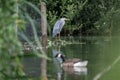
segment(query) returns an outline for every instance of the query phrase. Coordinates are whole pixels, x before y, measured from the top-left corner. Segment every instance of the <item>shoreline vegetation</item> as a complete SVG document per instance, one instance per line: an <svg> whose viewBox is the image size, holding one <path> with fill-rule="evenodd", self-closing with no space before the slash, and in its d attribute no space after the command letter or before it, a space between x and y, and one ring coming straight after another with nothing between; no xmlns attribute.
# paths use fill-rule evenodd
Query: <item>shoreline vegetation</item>
<svg viewBox="0 0 120 80"><path fill-rule="evenodd" d="M13 78L18 79L24 77L26 78L21 62L21 58L19 58L19 55L23 55L23 48L28 49L33 49L34 53L37 57L41 58L45 64L46 66L46 60L49 60L46 53L46 48L50 46L55 45L63 44L63 45L75 43L85 44L84 42L78 41L74 41L74 37L76 36L80 38L83 36L106 36L119 35L120 33L120 26L119 28L120 22L120 1L118 0L95 0L79 0L81 1L75 0L62 0L58 1L53 0L45 1L47 0L12 0L4 1L6 0L1 0L0 3L0 20L1 18L0 25L0 61L1 59L0 66L0 78L1 80L5 80ZM61 40L56 43L51 40L51 38L50 38L54 23L61 17L66 17L70 19L70 21L66 23L63 29L62 28L61 36L68 37L69 37L69 39L65 41L61 39ZM45 33L46 40L41 39L45 36L42 34L41 23L42 25L41 20L45 21L47 28L47 34ZM42 14L40 7L42 1L46 4L46 16ZM46 70L42 71L44 72L43 77L46 72ZM45 45L41 42L43 42L45 41ZM21 43L24 42L25 40L25 43ZM44 47L47 45L49 46Z"/></svg>

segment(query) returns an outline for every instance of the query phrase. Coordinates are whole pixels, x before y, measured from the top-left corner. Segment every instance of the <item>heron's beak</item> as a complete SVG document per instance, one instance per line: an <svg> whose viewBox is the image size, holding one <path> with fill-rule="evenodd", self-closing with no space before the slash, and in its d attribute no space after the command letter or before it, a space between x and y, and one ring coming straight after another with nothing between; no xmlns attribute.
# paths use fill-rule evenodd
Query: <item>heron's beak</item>
<svg viewBox="0 0 120 80"><path fill-rule="evenodd" d="M69 21L71 19L66 19L64 20Z"/></svg>

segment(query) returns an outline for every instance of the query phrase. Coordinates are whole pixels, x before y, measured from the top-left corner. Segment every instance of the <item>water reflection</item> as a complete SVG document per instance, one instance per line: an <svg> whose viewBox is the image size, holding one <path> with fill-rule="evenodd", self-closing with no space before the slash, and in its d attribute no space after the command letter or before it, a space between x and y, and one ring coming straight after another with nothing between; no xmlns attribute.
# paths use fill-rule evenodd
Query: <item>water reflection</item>
<svg viewBox="0 0 120 80"><path fill-rule="evenodd" d="M84 75L87 75L87 67L63 67L63 70L69 74Z"/></svg>
<svg viewBox="0 0 120 80"><path fill-rule="evenodd" d="M26 57L22 58L22 61L25 73L26 73L26 76L29 76L38 78L40 75L40 65L41 59L36 57Z"/></svg>
<svg viewBox="0 0 120 80"><path fill-rule="evenodd" d="M115 59L112 64L108 66L108 67L104 69L96 75L93 79L94 80L98 80L106 73L112 69L112 67L114 67L120 60L120 56L119 54L118 58Z"/></svg>
<svg viewBox="0 0 120 80"><path fill-rule="evenodd" d="M56 80L62 80L62 73L63 73L61 68L60 65L59 60L58 62L57 58L54 57L59 53L61 52L55 49L53 49L52 48L53 58L54 67L56 75Z"/></svg>
<svg viewBox="0 0 120 80"><path fill-rule="evenodd" d="M47 67L47 75L49 78L49 80L94 80L92 79L96 80L100 79L101 80L119 80L120 78L119 74L120 74L120 38L98 37L92 37L88 38L84 38L80 41L86 43L84 44L71 44L64 46L56 46L48 48L48 53L47 53L49 57L53 59L52 61L46 61L48 62ZM76 67L72 68L65 67L61 68L61 66L59 60L54 57L57 53L61 53L67 56L65 57L68 58L79 58L83 60L86 60L86 58L89 62L88 66L83 68ZM41 60L34 57L35 58L31 57L33 58L26 58L22 60L24 65L25 71L28 75L34 75L34 77L38 77L36 76L40 75L40 68ZM36 80L38 80L37 78Z"/></svg>
<svg viewBox="0 0 120 80"><path fill-rule="evenodd" d="M60 45L58 49L56 48L58 47L53 48L52 51L53 55L53 59L55 70L56 75L57 73L57 80L65 80L63 78L65 77L63 75L67 74L72 75L80 75L78 76L83 75L81 76L86 75L87 75L87 67L82 67L76 66L72 67L74 66L70 67L67 66L61 67L61 62L62 62L60 58L56 58L55 56L60 53L64 55L65 54L61 51L60 50Z"/></svg>

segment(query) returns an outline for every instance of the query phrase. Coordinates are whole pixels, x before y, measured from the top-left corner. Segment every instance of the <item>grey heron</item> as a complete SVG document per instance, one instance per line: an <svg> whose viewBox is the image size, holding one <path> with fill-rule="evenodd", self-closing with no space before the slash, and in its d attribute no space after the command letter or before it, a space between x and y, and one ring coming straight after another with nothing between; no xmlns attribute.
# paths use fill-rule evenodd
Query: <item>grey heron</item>
<svg viewBox="0 0 120 80"><path fill-rule="evenodd" d="M70 20L66 18L60 18L55 24L53 28L52 37L54 38L58 33L59 35L60 38L60 33L65 23L65 20Z"/></svg>

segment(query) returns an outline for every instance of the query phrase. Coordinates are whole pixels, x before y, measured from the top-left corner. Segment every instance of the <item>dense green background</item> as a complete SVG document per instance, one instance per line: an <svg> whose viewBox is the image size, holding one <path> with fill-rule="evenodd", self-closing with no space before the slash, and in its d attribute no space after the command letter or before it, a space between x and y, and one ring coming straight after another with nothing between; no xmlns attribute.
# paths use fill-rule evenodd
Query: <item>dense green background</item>
<svg viewBox="0 0 120 80"><path fill-rule="evenodd" d="M120 16L120 1L118 0L96 0L98 1L94 0L62 0L56 1L58 0L50 0L48 1L44 0L46 3L47 11L48 27L50 27L49 31L51 31L55 22L61 17L66 17L70 19L69 23L68 21L67 23L61 33L62 33L67 36L68 34L71 35L77 36L82 34L85 35L89 35L87 34L94 35L111 35L113 33L119 33L119 29L120 19L119 14ZM27 0L29 1L36 5L37 5L38 8L40 8L40 4L39 0ZM32 16L34 16L34 18L38 18L38 15L32 10L30 14L32 13Z"/></svg>
<svg viewBox="0 0 120 80"><path fill-rule="evenodd" d="M50 36L54 23L61 17L66 17L70 19L70 21L66 23L66 24L61 33L62 33L63 36L68 36L91 35L108 35L110 36L115 35L119 35L120 31L120 6L120 0L58 0L44 0L45 4L46 2L47 11L48 31L48 32ZM28 21L32 23L31 19L37 20L35 19L40 19L40 4L42 0L0 0L0 61L1 59L0 66L0 79L6 80L6 78L14 78L17 76L22 76L24 75L20 61L19 55L22 55L22 46L17 36L18 35L17 30L24 30L26 26L25 25Z"/></svg>

